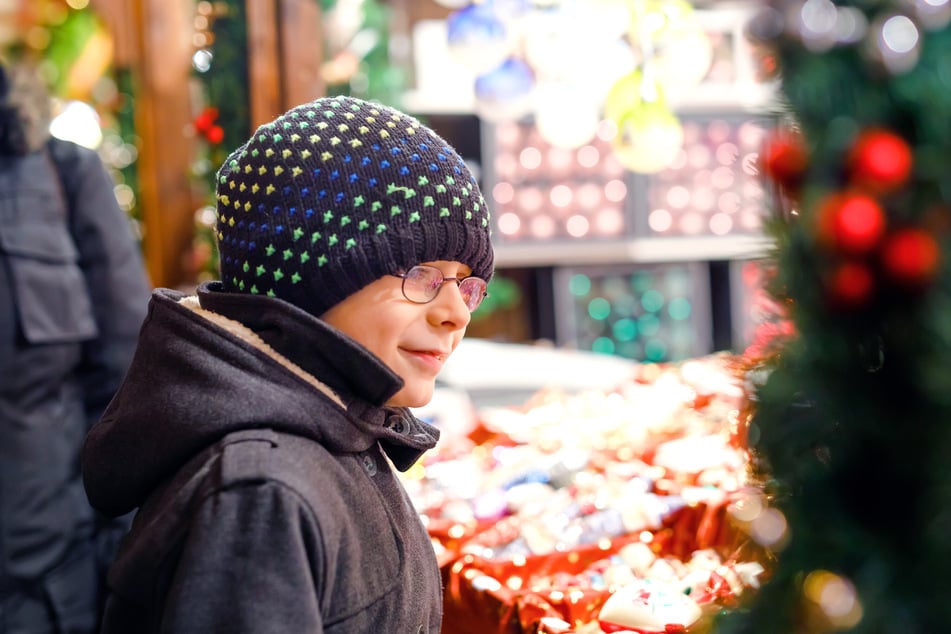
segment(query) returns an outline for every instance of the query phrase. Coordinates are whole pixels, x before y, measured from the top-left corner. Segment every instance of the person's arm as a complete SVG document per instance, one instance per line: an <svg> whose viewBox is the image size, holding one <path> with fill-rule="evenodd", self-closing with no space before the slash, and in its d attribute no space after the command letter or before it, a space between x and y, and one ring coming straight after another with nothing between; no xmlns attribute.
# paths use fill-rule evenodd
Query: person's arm
<svg viewBox="0 0 951 634"><path fill-rule="evenodd" d="M323 629L318 593L323 569L318 555L323 549L312 515L292 490L273 482L256 482L227 489L206 499L191 519L184 545L166 598L161 631L178 634L225 632L232 634L285 634L291 632L322 633Z"/></svg>
<svg viewBox="0 0 951 634"><path fill-rule="evenodd" d="M133 355L139 329L145 316L150 292L150 285L138 243L132 233L129 217L118 205L114 192L115 184L96 152L54 138L50 147L59 172L68 209L70 230L79 253L79 262L91 298L99 336L85 344L81 377L84 384L88 425L95 423L119 386Z"/></svg>

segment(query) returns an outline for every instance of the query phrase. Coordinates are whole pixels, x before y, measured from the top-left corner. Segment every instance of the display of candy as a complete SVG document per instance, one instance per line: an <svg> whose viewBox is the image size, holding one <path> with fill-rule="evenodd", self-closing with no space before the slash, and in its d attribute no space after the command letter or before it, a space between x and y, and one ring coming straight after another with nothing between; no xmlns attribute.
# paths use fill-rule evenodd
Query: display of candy
<svg viewBox="0 0 951 634"><path fill-rule="evenodd" d="M445 620L447 630L463 634L491 631L603 634L610 632L686 632L708 606L717 610L734 607L745 592L758 586L766 568L739 549L744 538L731 521L727 511L757 488L749 480L746 440L737 437L738 420L747 410L741 380L735 375L729 355L715 355L678 364L642 366L633 380L597 391L562 393L546 389L521 407L481 410L478 429L464 438L455 438L401 477L431 534L447 581Z"/></svg>

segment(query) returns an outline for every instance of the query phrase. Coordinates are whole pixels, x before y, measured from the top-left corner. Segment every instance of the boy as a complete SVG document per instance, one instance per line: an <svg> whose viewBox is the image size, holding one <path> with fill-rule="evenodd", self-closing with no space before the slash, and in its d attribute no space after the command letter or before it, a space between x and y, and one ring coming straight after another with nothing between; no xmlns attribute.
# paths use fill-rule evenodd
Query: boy
<svg viewBox="0 0 951 634"><path fill-rule="evenodd" d="M194 298L169 290L155 291L129 376L99 424L88 435L83 460L85 483L92 504L110 515L141 508L112 568L103 632L394 633L440 632L442 605L441 579L429 536L390 465L404 471L437 442L438 431L415 418L407 408L424 405L431 398L437 373L460 341L494 271L488 211L474 178L459 155L431 130L393 108L346 97L332 97L301 105L263 126L226 160L217 177L217 225L222 281L203 284Z"/></svg>

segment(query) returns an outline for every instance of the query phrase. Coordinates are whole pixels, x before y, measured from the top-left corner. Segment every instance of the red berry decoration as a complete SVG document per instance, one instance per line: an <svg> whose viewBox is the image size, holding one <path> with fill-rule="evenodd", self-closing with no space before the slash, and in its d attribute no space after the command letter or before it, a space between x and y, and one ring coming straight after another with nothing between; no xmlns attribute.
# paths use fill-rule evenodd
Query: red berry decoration
<svg viewBox="0 0 951 634"><path fill-rule="evenodd" d="M200 114L194 119L193 125L198 132L205 135L212 129L219 115L218 109L211 106L209 106L204 108Z"/></svg>
<svg viewBox="0 0 951 634"><path fill-rule="evenodd" d="M916 228L907 228L896 231L885 239L881 251L881 259L883 271L894 282L906 288L920 288L928 285L936 276L940 262L940 248L934 237L926 231Z"/></svg>
<svg viewBox="0 0 951 634"><path fill-rule="evenodd" d="M837 308L846 309L855 309L860 308L866 304L871 296L874 289L874 277L869 267L863 263L854 261L846 261L837 265L827 279L826 286L827 295L831 304Z"/></svg>
<svg viewBox="0 0 951 634"><path fill-rule="evenodd" d="M808 153L799 134L787 129L778 129L773 132L764 145L764 152L762 162L762 168L765 174L782 187L794 191L800 186L808 164Z"/></svg>
<svg viewBox="0 0 951 634"><path fill-rule="evenodd" d="M906 184L911 172L913 161L912 151L905 139L890 131L882 129L870 129L861 133L851 149L848 160L850 179L853 184L880 193L887 193L897 190Z"/></svg>
<svg viewBox="0 0 951 634"><path fill-rule="evenodd" d="M220 126L214 124L205 134L205 136L210 143L217 145L221 143L224 139L224 129Z"/></svg>
<svg viewBox="0 0 951 634"><path fill-rule="evenodd" d="M885 214L876 199L868 195L857 193L838 193L828 196L822 203L819 211L818 228L820 241L834 252L852 255L861 255L869 252L877 246L885 232L886 223Z"/></svg>

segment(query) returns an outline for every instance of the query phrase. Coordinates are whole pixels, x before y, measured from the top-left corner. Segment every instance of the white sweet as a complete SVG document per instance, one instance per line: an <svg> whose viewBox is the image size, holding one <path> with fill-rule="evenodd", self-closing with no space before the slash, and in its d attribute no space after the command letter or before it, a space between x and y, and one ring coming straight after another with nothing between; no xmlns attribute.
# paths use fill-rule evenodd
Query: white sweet
<svg viewBox="0 0 951 634"><path fill-rule="evenodd" d="M695 601L678 590L675 586L646 579L643 579L620 589L609 597L599 612L598 621L604 631L613 632L626 629L633 630L642 634L662 634L672 626L689 627L701 617L701 608Z"/></svg>

